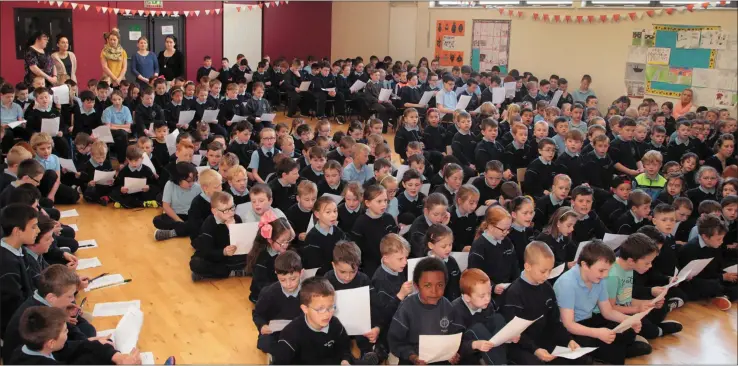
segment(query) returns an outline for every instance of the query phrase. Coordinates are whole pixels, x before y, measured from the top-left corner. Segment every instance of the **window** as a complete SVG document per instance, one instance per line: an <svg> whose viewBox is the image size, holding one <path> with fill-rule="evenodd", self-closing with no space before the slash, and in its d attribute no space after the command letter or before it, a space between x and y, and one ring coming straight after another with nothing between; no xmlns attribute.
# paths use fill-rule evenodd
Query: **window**
<svg viewBox="0 0 738 366"><path fill-rule="evenodd" d="M37 9L18 8L14 9L15 25L16 59L23 59L26 50L31 37L35 32L42 31L49 35L49 41L45 50L50 54L56 46L56 37L60 34L66 35L70 41L70 50L72 50L73 37L72 30L72 10L58 9Z"/></svg>

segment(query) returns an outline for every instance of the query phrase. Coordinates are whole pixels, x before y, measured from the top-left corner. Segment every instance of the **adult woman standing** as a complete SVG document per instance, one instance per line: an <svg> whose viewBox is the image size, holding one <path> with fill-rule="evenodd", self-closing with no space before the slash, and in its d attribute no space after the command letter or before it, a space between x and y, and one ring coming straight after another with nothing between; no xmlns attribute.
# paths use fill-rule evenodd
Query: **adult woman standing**
<svg viewBox="0 0 738 366"><path fill-rule="evenodd" d="M49 36L45 33L40 31L34 34L29 41L29 45L24 57L24 65L25 71L24 82L28 85L32 85L34 77L39 76L43 77L46 81L47 85L55 85L58 81L56 74L56 69L50 56L46 53L45 49L48 43Z"/></svg>
<svg viewBox="0 0 738 366"><path fill-rule="evenodd" d="M183 53L176 49L176 38L169 34L165 39L165 50L161 51L158 56L158 62L160 67L161 73L165 78L169 82L180 76L184 76L184 58Z"/></svg>
<svg viewBox="0 0 738 366"><path fill-rule="evenodd" d="M57 81L59 85L70 79L77 82L76 72L77 70L77 62L76 55L69 50L70 46L69 38L65 35L61 34L57 36L57 43L58 51L53 53L51 56L54 62L57 73Z"/></svg>
<svg viewBox="0 0 738 366"><path fill-rule="evenodd" d="M693 95L693 89L687 88L682 91L680 98L680 102L674 103L674 107L672 113L673 118L676 119L693 110L694 108L692 103Z"/></svg>
<svg viewBox="0 0 738 366"><path fill-rule="evenodd" d="M127 70L127 52L119 45L120 36L117 28L113 28L109 33L105 33L104 37L106 44L101 52L100 59L103 71L103 76L101 80L109 82L112 86L118 86L121 81L125 79L125 75Z"/></svg>
<svg viewBox="0 0 738 366"><path fill-rule="evenodd" d="M153 53L148 50L148 39L145 37L140 37L137 42L138 50L132 60L132 72L143 89L144 85L151 84L152 80L153 80L159 76L159 64L157 59Z"/></svg>

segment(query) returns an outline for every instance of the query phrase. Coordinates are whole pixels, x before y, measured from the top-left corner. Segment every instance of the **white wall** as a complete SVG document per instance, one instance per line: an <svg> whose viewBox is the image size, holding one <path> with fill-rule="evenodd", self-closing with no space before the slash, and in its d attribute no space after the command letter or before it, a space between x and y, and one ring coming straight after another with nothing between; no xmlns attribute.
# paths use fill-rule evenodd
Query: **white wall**
<svg viewBox="0 0 738 366"><path fill-rule="evenodd" d="M390 8L390 22L389 43L389 55L398 60L416 60L415 48L417 24L417 7L415 3L391 3Z"/></svg>
<svg viewBox="0 0 738 366"><path fill-rule="evenodd" d="M240 53L244 54L251 67L255 69L256 65L262 58L262 9L257 6L253 6L251 10L242 9L239 13L235 6L246 7L241 4L231 4L223 3L223 56L228 58L233 66L236 60L236 56ZM213 64L219 67L220 64L218 60L214 60Z"/></svg>

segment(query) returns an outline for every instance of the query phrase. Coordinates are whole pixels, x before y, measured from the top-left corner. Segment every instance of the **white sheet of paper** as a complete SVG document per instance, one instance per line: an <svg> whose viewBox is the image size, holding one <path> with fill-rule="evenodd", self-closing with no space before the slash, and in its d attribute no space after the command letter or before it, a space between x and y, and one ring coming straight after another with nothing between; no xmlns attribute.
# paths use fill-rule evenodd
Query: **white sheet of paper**
<svg viewBox="0 0 738 366"><path fill-rule="evenodd" d="M500 104L504 102L506 95L506 91L504 87L497 87L492 89L492 103L495 104Z"/></svg>
<svg viewBox="0 0 738 366"><path fill-rule="evenodd" d="M322 91L331 92L335 92L336 90L335 86L334 88L321 88Z"/></svg>
<svg viewBox="0 0 738 366"><path fill-rule="evenodd" d="M138 178L124 177L124 187L128 188L128 193L131 194L135 193L142 192L144 187L147 185L147 178Z"/></svg>
<svg viewBox="0 0 738 366"><path fill-rule="evenodd" d="M337 310L334 314L341 322L349 336L361 335L371 330L371 322L370 295L369 286L336 291L335 300Z"/></svg>
<svg viewBox="0 0 738 366"><path fill-rule="evenodd" d="M360 80L356 80L354 84L350 87L350 91L355 92L357 92L361 90L365 87L366 83Z"/></svg>
<svg viewBox="0 0 738 366"><path fill-rule="evenodd" d="M77 170L75 165L74 164L73 160L69 159L59 158L60 163L61 167L62 168L67 170L67 172L77 173Z"/></svg>
<svg viewBox="0 0 738 366"><path fill-rule="evenodd" d="M415 268L420 261L427 257L421 257L419 258L411 258L407 260L407 269L408 277L407 277L409 281L412 281Z"/></svg>
<svg viewBox="0 0 738 366"><path fill-rule="evenodd" d="M268 324L269 328L274 332L278 332L283 330L291 321L292 320L288 320L276 319L275 320L271 320Z"/></svg>
<svg viewBox="0 0 738 366"><path fill-rule="evenodd" d="M150 168L154 174L158 174L157 173L156 169L148 154L144 153L143 155L143 159L142 164Z"/></svg>
<svg viewBox="0 0 738 366"><path fill-rule="evenodd" d="M431 363L445 361L449 360L457 354L460 346L462 335L464 333L455 333L457 334L445 335L419 335L419 353L418 358L430 364Z"/></svg>
<svg viewBox="0 0 738 366"><path fill-rule="evenodd" d="M516 93L517 82L513 81L511 82L506 82L504 83L504 87L506 91L506 98L514 98Z"/></svg>
<svg viewBox="0 0 738 366"><path fill-rule="evenodd" d="M115 330L116 329L107 329L105 330L97 331L96 334L97 337L111 337L113 334Z"/></svg>
<svg viewBox="0 0 738 366"><path fill-rule="evenodd" d="M558 266L552 269L552 270L549 275L548 279L552 279L557 277L561 275L564 271L565 269L566 263L563 263Z"/></svg>
<svg viewBox="0 0 738 366"><path fill-rule="evenodd" d="M427 196L429 193L430 188L430 184L428 183L421 185L421 187L420 192Z"/></svg>
<svg viewBox="0 0 738 366"><path fill-rule="evenodd" d="M68 86L66 84L55 87L52 87L53 94L55 103L62 105L70 104L70 91Z"/></svg>
<svg viewBox="0 0 738 366"><path fill-rule="evenodd" d="M178 129L175 129L174 131L166 136L165 140L169 155L175 154L176 150L177 138L179 134L180 133Z"/></svg>
<svg viewBox="0 0 738 366"><path fill-rule="evenodd" d="M79 214L76 209L72 209L70 210L61 211L60 214L60 218L64 218L75 217L79 216Z"/></svg>
<svg viewBox="0 0 738 366"><path fill-rule="evenodd" d="M210 167L206 166L197 166L196 169L198 173L198 175L205 171L206 170L210 169Z"/></svg>
<svg viewBox="0 0 738 366"><path fill-rule="evenodd" d="M620 241L616 239L616 240L603 241L603 243L612 249L613 251L617 249L622 243L622 241ZM585 242L581 242L578 247L575 256L575 262L578 258L580 253L584 246L585 246L590 243L591 243L591 241L587 241ZM621 235L613 235L615 236L623 236ZM607 237L607 235L611 235L613 234L606 234Z"/></svg>
<svg viewBox="0 0 738 366"><path fill-rule="evenodd" d="M320 268L314 268L312 269L304 269L303 273L301 277L301 281L303 281L309 278L315 277L316 274L319 269Z"/></svg>
<svg viewBox="0 0 738 366"><path fill-rule="evenodd" d="M316 219L314 215L311 215L305 233L309 233L312 230L316 223L315 221Z"/></svg>
<svg viewBox="0 0 738 366"><path fill-rule="evenodd" d="M738 273L738 264L727 267L723 270L724 272L729 273Z"/></svg>
<svg viewBox="0 0 738 366"><path fill-rule="evenodd" d="M466 110L467 107L471 99L471 96L467 95L462 95L459 99L454 109L455 110Z"/></svg>
<svg viewBox="0 0 738 366"><path fill-rule="evenodd" d="M119 322L113 335L114 344L116 349L122 353L127 354L131 352L136 347L143 324L144 313L139 308L129 308Z"/></svg>
<svg viewBox="0 0 738 366"><path fill-rule="evenodd" d="M123 284L125 280L121 274L113 274L111 275L107 275L90 282L88 287L84 290L88 292L98 288L111 286L116 285Z"/></svg>
<svg viewBox="0 0 738 366"><path fill-rule="evenodd" d="M228 225L230 240L230 245L235 245L237 248L235 255L243 255L249 253L253 245L254 239L256 238L258 231L258 222L251 222L249 223L244 223Z"/></svg>
<svg viewBox="0 0 738 366"><path fill-rule="evenodd" d="M299 87L300 92L304 92L308 91L311 84L311 82L309 81L302 81Z"/></svg>
<svg viewBox="0 0 738 366"><path fill-rule="evenodd" d="M97 184L106 185L112 185L114 181L115 177L115 172L113 171L109 171L111 172L105 171L95 170L94 177L93 175L93 179Z"/></svg>
<svg viewBox="0 0 738 366"><path fill-rule="evenodd" d="M249 73L248 73L244 75L245 79L246 79L247 83L251 83L253 79L253 74Z"/></svg>
<svg viewBox="0 0 738 366"><path fill-rule="evenodd" d="M23 120L21 121L17 121L11 122L5 125L12 129L17 127L26 122L27 121Z"/></svg>
<svg viewBox="0 0 738 366"><path fill-rule="evenodd" d="M341 204L339 203L343 201L343 196L327 193L325 193L321 196L324 197L328 197L332 199L336 204L336 205Z"/></svg>
<svg viewBox="0 0 738 366"><path fill-rule="evenodd" d="M46 119L42 119L42 123L40 132L44 132L48 134L53 137L58 135L60 123L60 119L61 118L57 117L56 118Z"/></svg>
<svg viewBox="0 0 738 366"><path fill-rule="evenodd" d="M409 170L409 166L407 165L399 165L397 168L396 172L395 177L398 181L401 181L405 172Z"/></svg>
<svg viewBox="0 0 738 366"><path fill-rule="evenodd" d="M78 242L80 251L82 249L87 249L98 248L98 245L95 239L90 239L88 240L82 240Z"/></svg>
<svg viewBox="0 0 738 366"><path fill-rule="evenodd" d="M231 120L234 124L235 123L243 121L247 121L248 119L248 117L246 116L234 115Z"/></svg>
<svg viewBox="0 0 738 366"><path fill-rule="evenodd" d="M70 225L66 225L68 226L74 230L76 232L80 231L79 230L78 225L74 224L68 224Z"/></svg>
<svg viewBox="0 0 738 366"><path fill-rule="evenodd" d="M608 242L612 244L613 245L617 245L617 247L616 248L620 246L628 237L628 235L623 235L606 233L603 238L603 242ZM607 245L610 246L610 244ZM615 249L614 247L613 250Z"/></svg>
<svg viewBox="0 0 738 366"><path fill-rule="evenodd" d="M96 304L93 310L93 317L114 316L120 316L125 314L129 308L141 309L140 308L141 303L140 300L133 300L129 301L100 303Z"/></svg>
<svg viewBox="0 0 738 366"><path fill-rule="evenodd" d="M190 111L180 111L179 118L177 124L177 126L184 127L188 127L190 122L194 119L196 111L192 110Z"/></svg>
<svg viewBox="0 0 738 366"><path fill-rule="evenodd" d="M529 326L542 317L542 316L534 320L528 320L520 318L516 316L491 338L490 341L496 345L501 345L508 342L523 333Z"/></svg>
<svg viewBox="0 0 738 366"><path fill-rule="evenodd" d="M140 353L141 363L143 365L155 365L155 358L153 352L142 352Z"/></svg>
<svg viewBox="0 0 738 366"><path fill-rule="evenodd" d="M563 91L559 90L557 90L554 94L550 102L549 101L549 106L557 106L558 103L560 99L563 94Z"/></svg>
<svg viewBox="0 0 738 366"><path fill-rule="evenodd" d="M203 116L201 120L202 122L211 123L217 123L217 117L219 113L219 109L215 109L217 110L206 110L203 112Z"/></svg>
<svg viewBox="0 0 738 366"><path fill-rule="evenodd" d="M277 114L269 113L263 113L260 117L261 121L264 122L271 122L275 119L276 115Z"/></svg>
<svg viewBox="0 0 738 366"><path fill-rule="evenodd" d="M403 226L402 226L398 233L398 235L403 236L409 231L412 225L405 225Z"/></svg>
<svg viewBox="0 0 738 366"><path fill-rule="evenodd" d="M196 166L200 166L202 162L203 156L199 154L196 154L192 156L192 158L191 162Z"/></svg>
<svg viewBox="0 0 738 366"><path fill-rule="evenodd" d="M481 205L476 209L475 214L480 217L485 215L487 210L490 207L486 205Z"/></svg>
<svg viewBox="0 0 738 366"><path fill-rule="evenodd" d="M78 270L82 270L92 268L99 267L102 265L98 257L94 257L92 258L82 258L78 259L78 264L76 269Z"/></svg>
<svg viewBox="0 0 738 366"><path fill-rule="evenodd" d="M390 98L392 93L392 89L381 89L380 93L378 97L378 101L380 102L384 102L389 101Z"/></svg>
<svg viewBox="0 0 738 366"><path fill-rule="evenodd" d="M209 79L212 80L217 79L220 74L221 73L215 70L211 70L208 75Z"/></svg>
<svg viewBox="0 0 738 366"><path fill-rule="evenodd" d="M449 255L455 259L458 265L461 272L465 271L468 267L468 264L469 252L451 252Z"/></svg>
<svg viewBox="0 0 738 366"><path fill-rule="evenodd" d="M96 128L92 131L94 135L98 138L97 139L106 143L114 143L114 142L111 130L109 126L103 125Z"/></svg>
<svg viewBox="0 0 738 366"><path fill-rule="evenodd" d="M434 91L425 91L418 104L422 105L423 106L427 106L430 100L436 95L437 91L433 90Z"/></svg>
<svg viewBox="0 0 738 366"><path fill-rule="evenodd" d="M580 347L573 351L567 347L556 346L554 350L551 354L553 356L561 357L574 360L594 351L598 347Z"/></svg>
<svg viewBox="0 0 738 366"><path fill-rule="evenodd" d="M677 276L680 280L684 280L688 277L693 277L698 275L714 258L708 258L704 259L697 259L690 261L685 267L681 269Z"/></svg>
<svg viewBox="0 0 738 366"><path fill-rule="evenodd" d="M632 315L627 318L616 327L612 330L617 333L622 333L626 331L648 314L652 309L645 310L646 311Z"/></svg>

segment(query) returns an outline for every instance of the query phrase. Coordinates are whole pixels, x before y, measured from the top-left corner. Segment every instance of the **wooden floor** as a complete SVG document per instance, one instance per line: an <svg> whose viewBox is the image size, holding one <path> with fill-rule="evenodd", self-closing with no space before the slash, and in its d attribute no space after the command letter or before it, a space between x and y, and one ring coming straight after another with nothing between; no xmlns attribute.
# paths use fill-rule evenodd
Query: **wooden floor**
<svg viewBox="0 0 738 366"><path fill-rule="evenodd" d="M126 285L96 290L80 295L89 297L84 310L90 314L96 303L116 301L140 300L145 319L138 347L143 352L153 352L158 365L172 355L182 364L262 364L266 362L266 356L255 347L257 335L251 316L253 306L248 299L250 278L233 278L217 281L193 283L190 278L189 259L193 252L188 239L176 239L160 242L154 241L152 219L160 211L155 209L125 210L82 203L74 207L60 207L60 209L76 208L80 216L61 220L67 224L78 224L77 239L96 239L100 247L77 251L79 258L99 257L102 267L80 271L84 275L94 276L104 272L120 274L133 280ZM728 313L717 310L706 303L691 303L669 314L668 319L680 321L686 329L679 334L652 341L654 351L650 356L629 360L629 364L738 364L738 303ZM114 328L120 317L103 317L94 319L93 323L99 331ZM392 142L391 136L385 136L388 142Z"/></svg>

